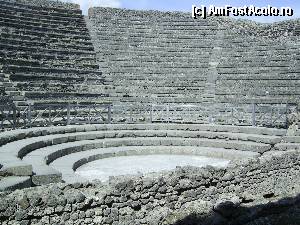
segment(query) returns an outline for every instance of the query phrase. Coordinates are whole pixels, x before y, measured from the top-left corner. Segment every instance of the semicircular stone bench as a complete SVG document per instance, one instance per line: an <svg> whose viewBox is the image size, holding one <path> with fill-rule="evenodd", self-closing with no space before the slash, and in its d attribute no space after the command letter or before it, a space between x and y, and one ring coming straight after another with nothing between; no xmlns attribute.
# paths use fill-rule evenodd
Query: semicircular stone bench
<svg viewBox="0 0 300 225"><path fill-rule="evenodd" d="M104 155L112 157L119 154L146 154L145 150L149 150L149 154L155 150L173 154L180 150L190 155L193 151L206 156L216 156L230 159L256 157L270 151L285 151L291 149L297 149L299 145L299 137L289 137L285 136L287 130L255 127L224 126L220 125L182 124L107 124L103 125L86 125L76 126L54 127L32 128L28 129L11 131L0 134L1 145L0 150L0 177L3 172L5 176L18 177L22 176L31 178L32 185L41 185L56 182L67 181L66 174L73 174L73 179L70 175L69 181L74 181L74 171L81 165L104 157ZM66 162L67 167L61 168L62 162ZM230 154L233 150L235 154Z"/></svg>

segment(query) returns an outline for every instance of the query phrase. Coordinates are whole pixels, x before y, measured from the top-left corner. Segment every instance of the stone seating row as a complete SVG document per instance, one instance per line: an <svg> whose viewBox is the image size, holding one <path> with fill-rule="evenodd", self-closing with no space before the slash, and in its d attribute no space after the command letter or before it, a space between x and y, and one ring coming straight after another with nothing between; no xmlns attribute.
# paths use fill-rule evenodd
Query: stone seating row
<svg viewBox="0 0 300 225"><path fill-rule="evenodd" d="M47 33L47 39L51 38L53 39L57 38L56 39L64 41L68 40L70 41L75 40L73 41L81 40L85 40L90 41L90 36L85 33L80 35L78 34L67 36L62 33ZM30 30L14 29L12 34L9 34L13 36L15 35L15 34L23 36L23 35L28 36L36 37L37 38L41 36L45 35L45 32ZM72 39L69 38L71 37Z"/></svg>
<svg viewBox="0 0 300 225"><path fill-rule="evenodd" d="M53 18L49 16L49 18L41 18L40 16L36 16L31 14L27 14L23 16L20 16L16 17L15 12L16 11L11 11L10 13L9 11L7 12L8 18L15 18L15 20L19 19L22 20L26 20L36 22L37 20L45 24L50 23L53 25L57 25L58 27L62 26L69 27L73 29L77 28L82 29L84 29L85 24L83 20L81 19L76 18L69 20L58 18ZM5 19L6 12L0 9L1 18L2 17L4 17Z"/></svg>
<svg viewBox="0 0 300 225"><path fill-rule="evenodd" d="M270 81L278 81L279 82L288 80L295 81L299 80L299 77L296 71L295 72L291 71L285 73L283 73L285 74L276 72L270 73L250 74L226 74L222 74L219 79L220 81L225 80L238 80L236 81L245 80L259 80L267 82Z"/></svg>
<svg viewBox="0 0 300 225"><path fill-rule="evenodd" d="M80 42L76 41L66 44L63 40L53 39L48 39L48 41L46 42L36 41L32 40L28 41L21 39L20 38L22 37L14 38L7 37L2 37L1 40L3 44L14 45L18 45L27 46L33 48L35 48L37 44L41 45L38 47L51 48L55 47L58 48L77 49L84 51L93 51L93 47L91 43L86 41L87 42L83 42L79 43ZM73 46L76 44L78 46Z"/></svg>
<svg viewBox="0 0 300 225"><path fill-rule="evenodd" d="M8 71L14 72L19 74L23 72L25 76L25 74L28 72L31 74L37 73L50 73L51 75L51 72L55 74L61 74L59 73L66 74L77 74L77 77L81 76L83 74L88 74L90 75L89 78L101 78L102 72L93 70L84 69L80 69L64 68L63 67L59 68L39 67L22 66L16 65L9 65L6 67L10 70Z"/></svg>
<svg viewBox="0 0 300 225"><path fill-rule="evenodd" d="M82 32L80 29L72 30L74 31L67 29L63 28L63 29L52 28L35 26L30 25L26 23L23 24L17 21L9 21L9 20L4 18L0 18L0 26L4 26L16 29L16 30L20 30L25 28L27 29L27 33L31 32L32 33L38 33L46 35L49 34L50 36L57 35L63 35L65 36L67 34L71 36L80 37L88 36L88 32L86 31Z"/></svg>
<svg viewBox="0 0 300 225"><path fill-rule="evenodd" d="M15 1L11 2L9 1L1 0L0 3L5 9L9 8L13 8L15 10L26 11L35 12L39 14L43 14L62 15L68 14L68 16L77 15L75 16L81 15L81 11L78 7L77 9L73 8L73 9L61 7L64 5L64 6L67 4L60 5L60 7L48 7L44 5L42 7L35 4L30 4L29 2L21 3Z"/></svg>
<svg viewBox="0 0 300 225"><path fill-rule="evenodd" d="M76 49L78 47L74 47L74 48L69 50L69 51L65 48L59 48L53 49L46 47L48 48L44 48L40 46L38 47L30 47L22 45L22 46L15 45L14 43L10 44L1 43L2 52L5 48L5 54L7 55L6 51L7 52L11 51L14 52L22 52L29 53L30 55L30 51L35 54L41 52L45 52L40 54L42 55L48 53L57 55L59 57L60 55L64 56L68 55L71 56L78 55L79 59L81 55L92 55L92 52L90 51L84 51Z"/></svg>
<svg viewBox="0 0 300 225"><path fill-rule="evenodd" d="M238 99L236 95L232 96L229 96L220 94L217 93L215 97L217 102L222 103L230 103L245 104L249 104L249 106L254 103L253 102L261 104L279 104L294 103L298 101L297 95L295 98L291 98L290 96L275 96L271 97L267 96L260 96L258 97L249 95L239 95L239 97Z"/></svg>
<svg viewBox="0 0 300 225"><path fill-rule="evenodd" d="M45 84L45 92L50 90L55 91L58 93L66 91L71 92L75 90L81 90L81 94L102 94L102 97L122 97L124 92L129 93L138 97L139 92L141 91L137 88L132 90L128 88L128 89L123 90L120 86L121 90L115 89L115 95L110 94L111 91L103 89L99 83L99 88L95 85L92 87L85 85L77 85L52 82ZM151 91L145 91L144 95L139 97L148 96L160 96L165 95L163 96L170 95L175 96L179 98L187 97L186 100L188 100L189 96L198 96L193 92L198 91L204 91L204 87L200 88L199 87L193 88L168 88L161 86L156 88L155 92ZM26 91L26 93L32 92L37 93L44 93L40 89L40 83L36 82L29 82L23 83L18 82L16 85L20 91ZM149 86L150 89L156 86ZM92 93L88 91L94 91Z"/></svg>
<svg viewBox="0 0 300 225"><path fill-rule="evenodd" d="M151 30L151 25L147 24L149 25L141 28L135 27L129 28L125 26L123 27L116 27L100 26L96 29L92 29L96 34L100 36L100 40L113 40L111 41L124 40L124 39L120 38L128 35L128 31L130 31L130 38L133 39L137 38L144 39L156 39L160 37L167 37L171 40L175 39L174 40L178 41L187 39L188 40L194 40L198 39L209 40L209 38L215 37L217 35L208 28L206 29L201 29L201 33L198 29L196 30L182 30L178 28L178 30L172 30L163 28L153 27ZM176 39L176 34L181 34ZM110 37L111 35L111 39L107 39Z"/></svg>
<svg viewBox="0 0 300 225"><path fill-rule="evenodd" d="M299 85L300 79L298 80L277 80L273 81L258 80L254 79L252 80L243 80L239 81L235 80L224 80L221 82L219 82L222 89L230 88L234 84L250 85L253 81L257 82L257 86L253 87L241 87L238 89L243 90L250 90L254 88L258 89L266 87L271 89L269 90L274 90L285 91L288 89L287 88L292 90Z"/></svg>
<svg viewBox="0 0 300 225"><path fill-rule="evenodd" d="M275 55L279 53L288 55L289 51L292 51L293 53L297 53L297 49L296 46L292 45L288 45L282 46L274 44L276 43L271 43L267 46L252 46L248 47L240 46L226 42L223 42L221 45L222 48L230 50L231 51L225 52L224 51L224 55L229 54L243 55L252 56L254 52L258 54L261 53L265 54L261 56L266 56L266 54L270 55L275 54ZM258 43L257 39L255 43L254 41L253 44ZM247 50L247 51L244 50L248 49Z"/></svg>
<svg viewBox="0 0 300 225"><path fill-rule="evenodd" d="M192 40L188 39L186 40L188 41L183 41L181 42L169 40L162 40L161 38L159 42L156 41L159 39L147 40L143 39L133 40L129 40L121 42L117 41L118 42L109 42L111 43L100 41L98 42L98 46L99 48L104 47L108 45L113 49L115 49L119 47L120 49L121 50L126 48L126 45L132 45L130 44L137 46L142 44L142 49L143 47L145 51L148 48L158 48L162 47L174 49L180 47L180 48L195 49L212 49L211 45L213 41L209 40L206 42L201 39L198 38L197 40L191 43L188 43Z"/></svg>
<svg viewBox="0 0 300 225"><path fill-rule="evenodd" d="M31 8L35 8L39 9L44 8L48 8L46 9L51 11L50 12L54 10L63 11L67 10L67 11L71 10L80 12L80 8L78 4L69 3L65 2L56 1L40 0L17 0L19 1L13 0L1 0L2 4L3 3L20 6L24 7L24 5Z"/></svg>
<svg viewBox="0 0 300 225"><path fill-rule="evenodd" d="M253 87L243 88L238 85L246 85L246 83L241 82L237 84L235 83L231 83L231 85L223 87L225 86L221 85L217 90L218 94L232 95L241 94L247 95L248 94L253 95L254 93L253 92L255 91L255 95L256 97L263 96L267 96L286 95L290 95L291 97L295 95L299 95L300 93L299 86L295 85L290 87L276 87L269 85L271 86L265 86L259 87L261 86ZM232 89L234 86L234 92Z"/></svg>
<svg viewBox="0 0 300 225"><path fill-rule="evenodd" d="M185 61L191 60L192 62L196 60L196 57L204 61L206 60L207 62L209 54L210 53L194 53L196 54L186 52L176 53L173 54L169 52L164 52L155 51L155 53L159 53L159 57L152 52L152 54L146 54L146 52L136 53L134 55L128 56L129 55L123 57L115 58L111 57L111 60L113 60L113 62L119 62L117 61L125 62L130 59L140 61L146 61L144 62L151 61L157 61L162 60L160 61L168 60L172 60L176 61L181 59ZM104 57L102 58L98 58L98 60L105 60L106 58ZM106 57L110 57L109 55ZM193 55L195 58L192 57ZM114 54L110 55L113 56L113 55Z"/></svg>
<svg viewBox="0 0 300 225"><path fill-rule="evenodd" d="M143 41L145 45L149 41L155 42L157 40L164 42L184 43L202 41L205 43L210 44L212 40L216 37L216 35L208 32L206 33L199 33L193 32L195 33L180 32L180 30L176 31L170 31L168 32L164 30L159 32L149 31L142 32L138 30L130 29L130 35L128 35L128 29L126 33L126 31L112 30L114 28L107 28L111 30L105 31L106 30L99 31L95 31L95 34L97 34L99 43L105 42L113 44L114 43L118 43L139 42Z"/></svg>
<svg viewBox="0 0 300 225"><path fill-rule="evenodd" d="M258 56L262 61L273 62L279 62L284 61L288 59L296 60L296 54L297 50L287 48L285 51L278 51L270 50L263 52L257 50L253 50L249 51L249 49L244 49L240 50L235 48L235 51L224 48L223 48L228 53L223 53L224 58L225 56L229 57L225 62L224 60L224 64L236 63L243 62L247 63L254 62L258 62ZM248 50L247 54L243 53ZM229 58L232 58L232 61L229 60Z"/></svg>
<svg viewBox="0 0 300 225"><path fill-rule="evenodd" d="M22 29L16 29L14 28L12 29L13 33L6 33L6 35L10 35L13 37L17 36L15 35L22 36L27 36L37 38L45 35L46 33L47 35L47 36L43 38L50 39L54 39L64 41L68 40L70 41L74 40L75 41L90 41L90 36L86 33L74 34L67 36L63 34L65 33L52 33L35 30L31 30L27 29L26 30ZM2 26L2 29L11 29L11 27Z"/></svg>
<svg viewBox="0 0 300 225"><path fill-rule="evenodd" d="M222 69L223 68L232 68L239 67L243 68L256 67L265 67L266 63L268 64L268 67L285 67L290 65L292 66L293 65L293 61L296 61L295 58L290 57L288 58L276 60L269 59L265 59L257 60L259 59L254 60L246 59L238 61L239 60L227 61L218 66L218 68Z"/></svg>
<svg viewBox="0 0 300 225"><path fill-rule="evenodd" d="M56 69L65 68L67 65L69 69L88 70L92 70L94 69L96 70L100 67L96 64L97 63L93 64L90 62L91 64L84 62L79 62L81 63L71 60L64 60L66 61L58 60L48 60L45 62L38 60L31 60L19 58L18 59L12 58L0 57L0 63L5 64L3 63L7 63L11 66L9 67L18 66L22 66L34 68L35 67L45 67L47 66L51 68Z"/></svg>
<svg viewBox="0 0 300 225"><path fill-rule="evenodd" d="M262 73L265 74L265 73L272 74L272 75L276 73L282 74L286 74L295 73L291 67L256 67L258 68L253 67L253 72L250 71L249 68L239 68L233 71L233 68L223 68L223 69L218 71L218 73L220 76L221 77L224 75L228 74L229 75L238 75L236 76L244 75L246 76L250 74L257 74L257 75ZM296 70L296 67L295 68Z"/></svg>
<svg viewBox="0 0 300 225"><path fill-rule="evenodd" d="M33 100L53 100L53 103L58 102L57 98L62 98L63 100L62 101L64 102L68 100L79 101L83 101L84 99L89 100L87 99L92 99L96 100L103 97L107 97L108 96L102 93L94 93L86 92L78 90L67 89L55 90L56 91L51 90L51 92L45 93L45 91L49 91L47 89L43 91L30 91L26 90L25 93L25 97L26 97Z"/></svg>
<svg viewBox="0 0 300 225"><path fill-rule="evenodd" d="M27 59L29 58L43 60L56 59L60 58L59 59L63 61L72 60L73 58L73 60L85 63L93 63L95 60L95 55L92 53L80 56L77 57L79 58L75 58L71 55L67 55L49 54L45 53L43 54L33 53L30 55L24 52L20 53L14 52L16 53L11 52L8 54L15 55L13 56L19 55L19 56ZM1 56L2 54L2 52L0 52Z"/></svg>
<svg viewBox="0 0 300 225"><path fill-rule="evenodd" d="M0 134L0 146L4 145L8 143L28 138L35 137L57 134L65 134L79 132L101 131L112 130L160 130L167 129L165 130L200 131L220 132L241 133L261 135L282 136L286 135L286 130L282 129L269 128L259 127L253 127L233 126L229 125L225 126L221 125L215 125L193 124L122 124L118 125L100 124L98 125L92 125L70 126L54 127L36 128L32 128L9 131Z"/></svg>
<svg viewBox="0 0 300 225"><path fill-rule="evenodd" d="M18 14L14 16L21 18L25 18L38 19L42 20L46 22L49 21L50 22L61 20L64 22L68 21L73 22L80 21L79 18L83 18L82 17L81 13L77 14L74 14L70 13L69 16L65 13L61 14L53 13L53 11L48 12L41 10L42 8L39 10L32 10L34 9L29 10L23 9L21 8L27 5L23 5L20 7L14 7L6 5L2 3L0 3L3 7L1 8L0 12L2 12L6 11L8 15L13 15L13 11L14 12L18 11Z"/></svg>
<svg viewBox="0 0 300 225"><path fill-rule="evenodd" d="M53 57L58 58L62 57L69 58L74 58L78 57L78 59L85 59L85 57L91 57L91 62L95 61L94 60L94 53L90 52L75 50L74 49L69 51L62 49L57 49L37 48L32 48L14 45L8 45L0 44L0 45L2 49L1 51L0 49L1 55L5 56L6 55L11 54L11 56L16 56L24 54L29 57L35 58L36 57L45 57L43 56L49 57ZM44 53L38 53L42 51ZM5 47L5 52L4 50Z"/></svg>
<svg viewBox="0 0 300 225"><path fill-rule="evenodd" d="M70 45L70 48L68 48L68 45L65 45L56 41L52 43L42 43L37 47L38 42L35 42L31 43L28 41L24 40L24 41L13 39L5 39L1 38L1 41L3 41L1 45L3 48L1 51L2 55L6 57L14 57L17 53L22 58L22 54L28 58L32 57L31 56L29 51L31 48L31 53L35 55L32 55L36 57L39 56L44 56L48 52L52 52L53 54L48 56L52 56L52 59L62 60L59 56L68 56L66 55L72 56L72 51L77 53L77 52L81 55L93 55L93 52L91 50L91 46L89 46L85 44L79 44L78 46L74 46L77 43L75 42L74 41L74 45ZM20 49L17 48L18 44L22 45L21 46ZM12 55L9 55L8 51L12 52ZM39 54L39 51L46 51L44 52L43 52ZM78 60L81 59L79 56ZM68 50L66 49L69 49L69 53ZM91 62L93 62L92 59Z"/></svg>
<svg viewBox="0 0 300 225"><path fill-rule="evenodd" d="M65 81L69 80L69 82L76 81L80 82L80 81L84 82L84 76L86 76L91 80L98 80L104 82L104 79L101 77L102 73L98 71L90 72L92 71L81 70L77 69L69 70L51 71L51 70L47 68L43 68L39 70L39 68L29 67L23 67L19 69L21 67L12 67L14 68L9 67L10 70L15 72L14 74L10 75L11 79L15 81L37 80L46 79L52 80Z"/></svg>
<svg viewBox="0 0 300 225"><path fill-rule="evenodd" d="M0 9L0 18L4 19L6 21L15 23L20 21L22 25L23 24L29 25L33 27L37 27L53 29L65 29L73 31L80 30L83 32L88 31L84 23L83 22L80 26L80 22L77 24L67 23L67 21L64 23L58 23L61 21L49 20L43 20L39 17L39 22L37 22L37 18L34 19L30 16L23 16L14 14L14 11L11 12L11 14L8 12L2 12Z"/></svg>
<svg viewBox="0 0 300 225"><path fill-rule="evenodd" d="M119 24L139 26L144 26L148 24L156 24L158 20L161 25L168 25L173 24L181 26L193 26L197 25L201 28L202 27L210 26L212 28L219 28L215 19L199 20L195 20L191 18L189 14L185 13L185 17L184 19L177 17L173 17L171 18L166 15L162 16L161 15L156 17L152 14L147 11L134 11L134 17L130 17L130 21L127 16L124 16L125 12L121 17L117 12L118 9L113 9L114 12L108 14L106 8L93 8L89 13L89 19L94 20L97 24L105 26L109 26L111 24ZM109 20L112 22L107 24L102 21ZM130 10L126 10L126 14L130 13ZM95 12L97 10L100 12Z"/></svg>

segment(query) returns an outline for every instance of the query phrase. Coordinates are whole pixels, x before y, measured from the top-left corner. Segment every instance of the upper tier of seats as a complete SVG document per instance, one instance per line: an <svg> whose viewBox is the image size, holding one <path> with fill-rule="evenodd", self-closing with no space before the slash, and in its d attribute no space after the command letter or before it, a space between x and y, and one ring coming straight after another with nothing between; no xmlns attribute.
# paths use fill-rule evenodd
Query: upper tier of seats
<svg viewBox="0 0 300 225"><path fill-rule="evenodd" d="M0 0L0 79L0 92L12 96L13 100L20 106L28 99L36 102L79 101L142 103L182 103L186 104L203 103L251 103L255 102L282 103L299 101L300 70L299 65L299 20L265 25L239 20L213 17L194 20L189 13L126 10L106 8L90 8L89 17L85 20L78 5L56 1L20 0ZM99 70L100 65L103 75Z"/></svg>
<svg viewBox="0 0 300 225"><path fill-rule="evenodd" d="M300 80L299 69L299 20L266 25L226 18L193 19L189 13L146 11L100 8L91 8L89 12L88 26L91 33L97 54L97 60L107 77L113 80L113 86L107 86L107 93L112 101L142 103L200 103L207 102L230 103L235 102L282 103L299 101L299 84Z"/></svg>
<svg viewBox="0 0 300 225"><path fill-rule="evenodd" d="M218 78L216 84L216 98L221 102L239 102L248 103L255 102L276 103L299 102L300 73L299 54L300 41L299 34L299 20L289 21L267 25L255 23L251 26L244 21L239 21L233 20L223 24L226 28L226 34L223 40L220 53L221 62L218 66Z"/></svg>
<svg viewBox="0 0 300 225"><path fill-rule="evenodd" d="M85 23L84 18L78 5L53 1L39 1L33 0L27 1L0 0L0 64L2 64L4 72L9 79L3 85L6 89L7 93L13 95L18 91L23 98L38 101L55 101L59 100L64 101L68 100L83 101L87 99L98 99L103 96L100 92L88 90L87 86L91 83L97 85L103 85L104 80L95 59L94 49ZM22 98L14 98L15 102Z"/></svg>
<svg viewBox="0 0 300 225"><path fill-rule="evenodd" d="M148 103L154 102L165 103L189 103L202 102L203 95L206 87L206 76L209 71L209 62L211 62L212 51L217 41L217 33L219 30L217 21L212 19L204 20L193 20L189 14L183 13L177 14L152 11L138 11L117 9L101 8L93 8L89 10L89 26L94 43L98 61L103 71L109 78L113 80L113 86L108 88L108 93L112 100L121 102Z"/></svg>

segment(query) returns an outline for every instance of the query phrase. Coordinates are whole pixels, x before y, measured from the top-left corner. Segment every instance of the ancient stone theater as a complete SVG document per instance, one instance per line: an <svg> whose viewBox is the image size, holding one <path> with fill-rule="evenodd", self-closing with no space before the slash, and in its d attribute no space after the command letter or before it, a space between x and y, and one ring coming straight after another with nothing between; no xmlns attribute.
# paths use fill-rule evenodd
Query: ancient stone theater
<svg viewBox="0 0 300 225"><path fill-rule="evenodd" d="M229 17L193 18L190 13L178 12L143 11L96 7L89 8L88 15L83 15L79 5L49 0L0 0L0 224L7 225L300 225L300 108L300 20L296 19L267 24Z"/></svg>

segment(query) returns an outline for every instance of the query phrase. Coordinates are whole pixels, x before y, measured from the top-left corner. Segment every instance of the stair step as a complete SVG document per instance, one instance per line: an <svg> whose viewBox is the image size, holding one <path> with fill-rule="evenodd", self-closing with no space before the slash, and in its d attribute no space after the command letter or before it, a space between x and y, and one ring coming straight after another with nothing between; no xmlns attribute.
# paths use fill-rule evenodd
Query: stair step
<svg viewBox="0 0 300 225"><path fill-rule="evenodd" d="M31 178L30 176L26 176L22 177L10 176L12 177L6 177L1 180L0 181L0 191L13 191L19 189L27 188L31 187Z"/></svg>
<svg viewBox="0 0 300 225"><path fill-rule="evenodd" d="M28 105L24 98L22 99L24 100L18 100L14 101L16 105L21 106L27 106Z"/></svg>
<svg viewBox="0 0 300 225"><path fill-rule="evenodd" d="M16 88L12 87L6 87L4 84L5 90L7 93L8 94L10 95L9 92L13 92L16 91Z"/></svg>
<svg viewBox="0 0 300 225"><path fill-rule="evenodd" d="M7 90L6 88L6 93L11 96L21 96L21 92L17 91L13 90L15 91ZM11 87L10 89L12 89Z"/></svg>
<svg viewBox="0 0 300 225"><path fill-rule="evenodd" d="M10 86L8 85L13 85L13 83L9 80L10 81L5 81L3 82L4 84Z"/></svg>
<svg viewBox="0 0 300 225"><path fill-rule="evenodd" d="M23 101L24 100L24 96L19 96L21 95L17 96L12 96L13 101Z"/></svg>

